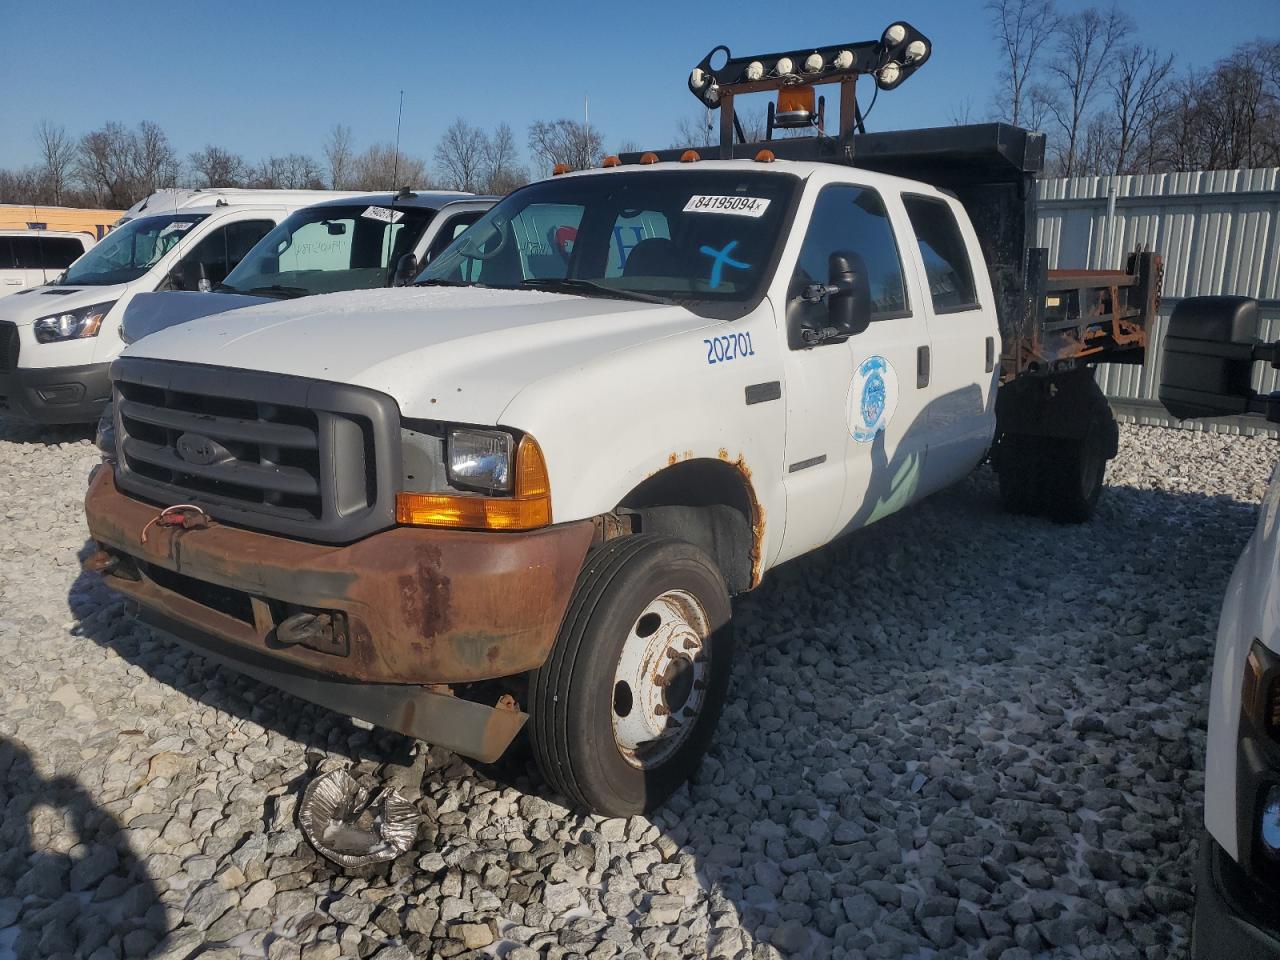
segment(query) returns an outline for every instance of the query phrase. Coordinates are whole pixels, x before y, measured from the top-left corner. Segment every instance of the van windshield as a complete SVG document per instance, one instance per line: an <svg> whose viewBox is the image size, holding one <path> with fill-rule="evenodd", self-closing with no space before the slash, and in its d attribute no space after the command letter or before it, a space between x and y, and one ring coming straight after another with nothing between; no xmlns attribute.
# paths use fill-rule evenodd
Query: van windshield
<svg viewBox="0 0 1280 960"><path fill-rule="evenodd" d="M131 282L143 276L171 249L190 234L193 227L207 217L203 214L171 214L134 219L115 229L70 267L62 280L63 284L102 286Z"/></svg>
<svg viewBox="0 0 1280 960"><path fill-rule="evenodd" d="M514 192L486 213L423 271L418 283L537 289L600 296L687 304L715 316L740 315L758 294L776 262L786 217L799 180L793 176L736 169L616 172L543 181Z"/></svg>
<svg viewBox="0 0 1280 960"><path fill-rule="evenodd" d="M286 297L389 286L399 257L414 251L436 211L419 207L395 208L368 203L339 206L312 207L295 212L264 237L218 287L218 291Z"/></svg>

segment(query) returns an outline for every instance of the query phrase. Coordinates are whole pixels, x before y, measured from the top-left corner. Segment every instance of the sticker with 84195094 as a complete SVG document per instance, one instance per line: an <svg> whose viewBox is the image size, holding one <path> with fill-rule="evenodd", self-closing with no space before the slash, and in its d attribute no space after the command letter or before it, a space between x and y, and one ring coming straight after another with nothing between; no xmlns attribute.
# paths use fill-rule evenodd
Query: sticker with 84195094
<svg viewBox="0 0 1280 960"><path fill-rule="evenodd" d="M758 218L764 214L770 203L770 199L727 195L693 195L687 203L682 212L725 214Z"/></svg>

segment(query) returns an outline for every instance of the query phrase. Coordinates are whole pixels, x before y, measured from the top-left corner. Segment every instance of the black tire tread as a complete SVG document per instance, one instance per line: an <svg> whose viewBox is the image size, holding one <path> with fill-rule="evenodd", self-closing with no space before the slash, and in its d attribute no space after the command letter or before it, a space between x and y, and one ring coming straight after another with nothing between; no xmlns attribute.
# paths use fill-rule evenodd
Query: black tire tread
<svg viewBox="0 0 1280 960"><path fill-rule="evenodd" d="M546 663L533 674L530 687L530 703L547 704L552 689L563 689L566 677L571 675L581 646L581 640L593 610L616 576L636 554L652 543L670 539L651 535L634 535L607 541L591 550L577 579L570 604L561 627L560 636L570 642L563 642L558 638ZM561 701L552 701L552 708L535 710L531 739L537 764L550 786L580 808L590 805L574 773L567 738L567 708Z"/></svg>

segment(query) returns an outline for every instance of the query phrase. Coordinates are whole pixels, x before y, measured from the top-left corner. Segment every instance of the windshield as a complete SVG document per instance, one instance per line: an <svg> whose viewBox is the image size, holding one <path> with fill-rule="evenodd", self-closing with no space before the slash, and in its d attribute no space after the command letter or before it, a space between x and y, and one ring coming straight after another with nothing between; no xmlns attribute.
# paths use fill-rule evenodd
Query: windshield
<svg viewBox="0 0 1280 960"><path fill-rule="evenodd" d="M268 233L227 277L218 291L275 295L286 297L389 286L399 257L414 250L436 211L415 207L395 208L367 204L315 207L297 211Z"/></svg>
<svg viewBox="0 0 1280 960"><path fill-rule="evenodd" d="M202 214L172 214L134 219L113 230L101 241L70 266L61 282L65 284L90 285L110 285L130 282L143 276L198 223L207 217Z"/></svg>
<svg viewBox="0 0 1280 960"><path fill-rule="evenodd" d="M781 225L799 180L789 175L733 170L680 171L614 173L543 181L517 191L492 208L423 271L418 282L509 288L522 287L710 306L710 313L741 313L744 304L755 299L774 264L782 235Z"/></svg>

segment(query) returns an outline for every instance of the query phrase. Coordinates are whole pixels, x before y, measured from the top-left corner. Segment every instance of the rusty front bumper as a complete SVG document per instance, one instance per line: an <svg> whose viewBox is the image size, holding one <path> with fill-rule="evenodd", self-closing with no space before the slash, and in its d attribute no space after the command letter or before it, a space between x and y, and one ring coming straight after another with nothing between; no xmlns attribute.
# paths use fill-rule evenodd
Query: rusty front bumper
<svg viewBox="0 0 1280 960"><path fill-rule="evenodd" d="M521 674L539 667L549 654L594 530L588 520L526 533L473 532L396 528L345 546L312 544L213 523L203 530L152 526L142 544L141 532L160 510L119 492L109 469L93 478L86 500L87 525L101 549L86 561L86 568L104 572L105 583L140 603L148 620L237 668L305 698L482 759L491 759L496 731L504 749L524 721L523 712L498 709L425 689L425 685L455 685ZM327 651L279 641L276 624L298 611L320 611L345 616L344 641ZM488 734L439 729L442 723L473 726L492 713L501 729Z"/></svg>

